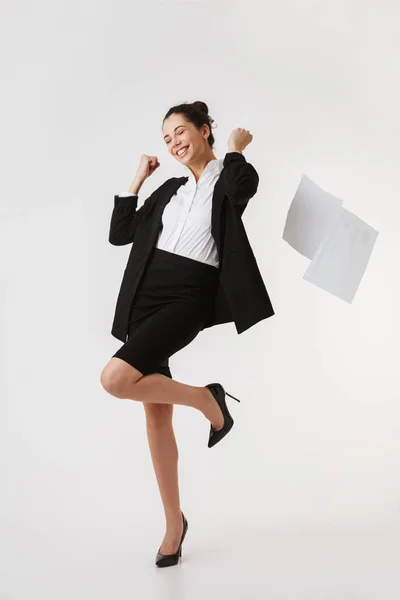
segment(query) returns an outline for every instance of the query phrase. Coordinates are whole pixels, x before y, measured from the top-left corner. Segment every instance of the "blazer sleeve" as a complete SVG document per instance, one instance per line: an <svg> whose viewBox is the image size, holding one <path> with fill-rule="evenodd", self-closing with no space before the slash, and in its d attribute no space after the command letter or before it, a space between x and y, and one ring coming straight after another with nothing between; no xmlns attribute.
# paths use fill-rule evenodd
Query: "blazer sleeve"
<svg viewBox="0 0 400 600"><path fill-rule="evenodd" d="M109 233L109 242L113 245L119 246L128 244L133 242L136 230L138 226L153 207L157 199L157 190L148 197L142 206L137 211L138 195L121 196L117 195L114 196L114 207L112 212Z"/></svg>
<svg viewBox="0 0 400 600"><path fill-rule="evenodd" d="M257 191L259 182L259 177L257 172L251 163L247 162L246 158L239 152L227 152L223 162L224 168L223 172L224 180L225 192L232 204L239 206L245 206L249 200L254 196Z"/></svg>

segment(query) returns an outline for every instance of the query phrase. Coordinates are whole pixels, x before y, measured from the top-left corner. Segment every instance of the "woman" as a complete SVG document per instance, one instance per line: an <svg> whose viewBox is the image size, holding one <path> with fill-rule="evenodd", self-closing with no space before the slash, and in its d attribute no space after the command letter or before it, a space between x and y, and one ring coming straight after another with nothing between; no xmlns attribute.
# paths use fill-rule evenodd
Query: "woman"
<svg viewBox="0 0 400 600"><path fill-rule="evenodd" d="M101 383L108 392L116 397L141 401L145 409L148 441L166 518L166 533L156 556L156 566L169 566L178 563L188 523L180 508L178 481L178 452L172 424L173 404L181 404L198 409L210 422L208 447L214 446L230 431L234 422L225 403L225 391L221 384L215 383L200 387L187 385L172 379L168 358L190 343L210 321L220 277L220 259L217 246L211 232L211 219L213 212L213 192L224 166L224 160L216 158L212 149L214 142L207 105L201 101L172 107L163 120L163 136L169 152L183 166L188 181L167 198L161 194L162 186L148 198L140 209L136 211L137 195L144 181L160 166L157 157L143 155L136 175L127 194L116 196L110 230L110 242L117 245L133 242L133 263L145 263L132 301L129 297L129 329L125 339L119 322L113 330L114 335L125 342L113 356L101 373ZM229 152L241 152L252 141L252 135L246 130L239 128L232 132L228 142ZM156 237L149 258L141 259L140 248L146 244L159 207L161 225L156 224ZM126 268L124 275L126 291L130 285ZM267 311L257 320L274 313L268 304ZM252 178L258 177L253 167Z"/></svg>

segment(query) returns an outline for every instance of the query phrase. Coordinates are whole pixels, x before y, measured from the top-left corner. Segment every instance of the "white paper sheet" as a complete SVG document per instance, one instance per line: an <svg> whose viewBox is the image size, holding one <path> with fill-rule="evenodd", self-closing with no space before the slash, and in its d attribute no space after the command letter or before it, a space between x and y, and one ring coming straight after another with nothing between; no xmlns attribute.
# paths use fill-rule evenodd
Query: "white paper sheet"
<svg viewBox="0 0 400 600"><path fill-rule="evenodd" d="M358 217L345 209L341 208L339 218L333 225L318 249L303 278L308 281L350 303L351 303L356 293L369 261L377 236L378 232Z"/></svg>
<svg viewBox="0 0 400 600"><path fill-rule="evenodd" d="M307 175L303 175L289 209L282 237L288 243L296 250L306 257L312 259L325 237L339 217L342 203L341 200L325 191L312 181Z"/></svg>

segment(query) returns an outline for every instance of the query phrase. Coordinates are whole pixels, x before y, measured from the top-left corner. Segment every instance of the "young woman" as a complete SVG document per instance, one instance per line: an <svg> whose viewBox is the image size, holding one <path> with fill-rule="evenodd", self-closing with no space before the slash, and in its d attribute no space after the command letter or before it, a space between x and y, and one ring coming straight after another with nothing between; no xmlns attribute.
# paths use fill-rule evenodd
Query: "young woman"
<svg viewBox="0 0 400 600"><path fill-rule="evenodd" d="M208 447L212 447L230 431L234 422L226 405L224 388L217 382L202 387L191 386L172 379L168 359L191 342L203 328L222 322L235 321L239 333L261 319L274 314L266 291L256 266L240 218L249 198L256 192L259 178L254 168L243 158L242 151L253 140L250 132L240 128L234 130L229 138L226 159L217 159L213 151L214 139L207 105L202 102L173 106L164 117L162 131L168 151L183 167L185 177L170 179L161 185L137 211L138 193L143 183L160 165L156 156L143 155L137 172L128 193L115 196L109 240L114 245L133 244L117 302L112 334L124 342L102 371L101 382L104 388L115 397L140 401L144 405L149 446L166 518L166 532L156 557L157 566L169 566L178 563L188 525L180 506L178 482L178 452L172 424L173 404L179 404L198 409L210 423ZM257 286L248 290L254 304L243 304L244 281L239 280L251 275L248 285ZM231 258L236 254L235 264ZM229 207L224 208L225 199Z"/></svg>

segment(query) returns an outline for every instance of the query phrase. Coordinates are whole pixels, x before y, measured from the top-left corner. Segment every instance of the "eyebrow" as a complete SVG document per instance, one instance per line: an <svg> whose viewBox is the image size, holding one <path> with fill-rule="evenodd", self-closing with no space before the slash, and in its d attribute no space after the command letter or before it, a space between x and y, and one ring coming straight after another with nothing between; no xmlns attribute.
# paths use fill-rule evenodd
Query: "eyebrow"
<svg viewBox="0 0 400 600"><path fill-rule="evenodd" d="M180 127L184 127L184 125L178 125L178 126L174 128L174 131ZM168 135L170 134L166 134L164 137L164 140Z"/></svg>

